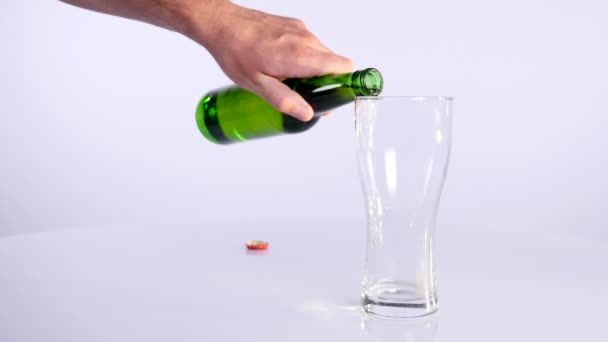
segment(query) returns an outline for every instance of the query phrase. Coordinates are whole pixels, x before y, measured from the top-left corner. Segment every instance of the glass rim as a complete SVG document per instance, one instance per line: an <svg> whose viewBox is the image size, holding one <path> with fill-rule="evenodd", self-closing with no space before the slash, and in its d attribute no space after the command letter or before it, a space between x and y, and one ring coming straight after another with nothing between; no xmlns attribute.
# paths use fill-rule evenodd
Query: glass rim
<svg viewBox="0 0 608 342"><path fill-rule="evenodd" d="M419 100L428 100L449 101L453 101L455 97L449 96L413 96L391 95L380 95L378 96L356 96L355 100L369 100L392 99L402 99L418 101Z"/></svg>

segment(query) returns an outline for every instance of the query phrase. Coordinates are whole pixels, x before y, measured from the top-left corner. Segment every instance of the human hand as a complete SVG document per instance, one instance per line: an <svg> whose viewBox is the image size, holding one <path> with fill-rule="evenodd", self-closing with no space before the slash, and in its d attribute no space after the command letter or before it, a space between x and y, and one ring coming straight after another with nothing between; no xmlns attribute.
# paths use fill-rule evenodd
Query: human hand
<svg viewBox="0 0 608 342"><path fill-rule="evenodd" d="M280 81L284 79L353 72L351 59L337 55L320 42L306 27L303 22L297 19L277 16L239 6L228 1L216 1L211 21L209 7L198 10L194 9L185 34L205 47L211 54L228 77L240 86L259 95L279 111L304 121L310 120L313 116L313 111L309 104L298 94ZM198 2L203 6L209 6L209 2Z"/></svg>

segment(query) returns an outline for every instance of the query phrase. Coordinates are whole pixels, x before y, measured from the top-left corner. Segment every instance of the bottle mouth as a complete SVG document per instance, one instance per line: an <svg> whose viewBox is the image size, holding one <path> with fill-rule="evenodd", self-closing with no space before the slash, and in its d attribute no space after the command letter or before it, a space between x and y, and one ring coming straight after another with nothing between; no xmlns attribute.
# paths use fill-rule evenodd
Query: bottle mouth
<svg viewBox="0 0 608 342"><path fill-rule="evenodd" d="M360 77L360 81L363 87L362 87L366 96L376 96L380 94L383 88L383 80L382 76L378 70L374 68L368 68L363 70Z"/></svg>

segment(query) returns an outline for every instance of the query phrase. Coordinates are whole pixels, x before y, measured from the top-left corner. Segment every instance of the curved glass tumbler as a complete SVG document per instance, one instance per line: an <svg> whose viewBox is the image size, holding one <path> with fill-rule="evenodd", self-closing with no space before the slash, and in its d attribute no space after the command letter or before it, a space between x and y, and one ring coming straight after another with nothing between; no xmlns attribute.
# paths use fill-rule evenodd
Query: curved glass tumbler
<svg viewBox="0 0 608 342"><path fill-rule="evenodd" d="M355 124L358 166L367 212L367 244L362 296L362 306L368 313L392 317L414 317L427 315L438 309L435 279L434 235L439 202L450 156L452 98L447 97L358 97L355 106Z"/></svg>

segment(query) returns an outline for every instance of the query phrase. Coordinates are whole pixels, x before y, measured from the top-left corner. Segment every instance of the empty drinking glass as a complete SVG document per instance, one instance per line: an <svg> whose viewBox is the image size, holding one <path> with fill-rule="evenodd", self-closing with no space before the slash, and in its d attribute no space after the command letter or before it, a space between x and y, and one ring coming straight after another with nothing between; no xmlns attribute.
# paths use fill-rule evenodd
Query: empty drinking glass
<svg viewBox="0 0 608 342"><path fill-rule="evenodd" d="M447 169L450 151L452 98L447 97L358 97L355 104L357 158L367 213L367 244L362 296L362 305L367 312L383 316L398 317L414 317L429 314L437 310L438 306L435 278L434 236L439 202Z"/></svg>

